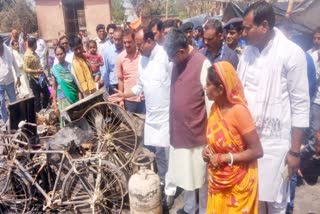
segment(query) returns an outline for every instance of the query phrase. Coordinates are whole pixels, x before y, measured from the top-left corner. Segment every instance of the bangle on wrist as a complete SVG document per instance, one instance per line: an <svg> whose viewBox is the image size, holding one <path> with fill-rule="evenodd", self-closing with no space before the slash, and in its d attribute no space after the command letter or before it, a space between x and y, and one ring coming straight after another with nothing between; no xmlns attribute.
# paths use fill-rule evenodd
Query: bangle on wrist
<svg viewBox="0 0 320 214"><path fill-rule="evenodd" d="M229 163L227 164L230 166L232 166L234 161L233 155L230 151L228 154L230 155L230 159L231 159Z"/></svg>

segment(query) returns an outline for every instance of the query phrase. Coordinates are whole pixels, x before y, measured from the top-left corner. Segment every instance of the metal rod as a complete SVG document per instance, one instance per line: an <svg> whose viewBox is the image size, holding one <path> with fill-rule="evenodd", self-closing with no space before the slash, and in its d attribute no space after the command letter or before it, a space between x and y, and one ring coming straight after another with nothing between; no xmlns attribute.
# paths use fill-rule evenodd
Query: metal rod
<svg viewBox="0 0 320 214"><path fill-rule="evenodd" d="M24 167L22 166L18 160L14 160L14 162L19 168L23 173L23 174L29 181L29 182L33 183L34 182L34 184L34 185L41 194L45 197L47 201L51 201L51 198L49 196L35 180L35 183L34 180L31 175L27 172L26 172Z"/></svg>
<svg viewBox="0 0 320 214"><path fill-rule="evenodd" d="M48 150L49 151L45 150L30 150L24 151L21 150L17 151L17 153L22 154L28 153L33 154L62 154L65 152L62 150L56 150L52 151Z"/></svg>
<svg viewBox="0 0 320 214"><path fill-rule="evenodd" d="M71 205L82 204L86 204L90 205L90 203L91 203L89 199L88 200L82 201L67 201L61 202L61 205Z"/></svg>
<svg viewBox="0 0 320 214"><path fill-rule="evenodd" d="M59 179L60 179L60 175L62 170L63 164L64 161L66 156L64 155L66 154L63 154L62 159L60 163L60 164L57 176L55 182L53 189L52 193L53 192L52 196L53 195L54 196L58 183Z"/></svg>

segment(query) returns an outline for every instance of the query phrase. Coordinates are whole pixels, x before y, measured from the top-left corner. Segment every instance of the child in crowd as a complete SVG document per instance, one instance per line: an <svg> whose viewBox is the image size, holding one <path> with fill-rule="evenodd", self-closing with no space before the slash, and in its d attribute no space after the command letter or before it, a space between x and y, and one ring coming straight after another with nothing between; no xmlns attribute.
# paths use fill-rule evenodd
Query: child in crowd
<svg viewBox="0 0 320 214"><path fill-rule="evenodd" d="M103 59L101 55L97 53L97 45L96 41L92 40L91 39L88 43L88 52L85 53L88 63L92 73L93 78L96 83L97 89L98 89L100 85L104 85L103 84L100 80L101 77L100 66L103 66Z"/></svg>

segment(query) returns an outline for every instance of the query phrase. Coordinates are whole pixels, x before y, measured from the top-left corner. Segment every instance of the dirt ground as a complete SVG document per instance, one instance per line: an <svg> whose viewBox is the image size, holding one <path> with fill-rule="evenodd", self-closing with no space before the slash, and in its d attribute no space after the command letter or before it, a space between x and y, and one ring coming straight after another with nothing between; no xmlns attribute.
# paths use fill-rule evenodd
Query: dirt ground
<svg viewBox="0 0 320 214"><path fill-rule="evenodd" d="M304 184L296 188L296 198L295 203L294 214L320 214L320 184L319 182L314 185L310 185L305 182L304 183Z"/></svg>
<svg viewBox="0 0 320 214"><path fill-rule="evenodd" d="M319 178L319 182L313 185L311 185L303 181L303 184L297 187L296 190L296 196L295 203L294 214L320 214L320 180ZM179 195L179 196L175 201L173 208L170 210L169 214L176 214L177 210L183 207L183 193Z"/></svg>

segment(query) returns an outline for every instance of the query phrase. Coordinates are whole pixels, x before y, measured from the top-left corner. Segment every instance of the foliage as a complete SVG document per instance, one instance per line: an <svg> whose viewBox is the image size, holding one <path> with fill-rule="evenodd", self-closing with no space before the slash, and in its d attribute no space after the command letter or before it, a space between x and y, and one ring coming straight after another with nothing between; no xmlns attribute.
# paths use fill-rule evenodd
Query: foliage
<svg viewBox="0 0 320 214"><path fill-rule="evenodd" d="M146 16L159 15L164 14L165 10L165 1L161 0L127 0L133 7L135 11L138 16Z"/></svg>
<svg viewBox="0 0 320 214"><path fill-rule="evenodd" d="M125 22L125 11L123 5L123 0L111 0L111 15L113 23L120 24Z"/></svg>
<svg viewBox="0 0 320 214"><path fill-rule="evenodd" d="M168 15L174 15L178 14L176 4L176 0L168 0Z"/></svg>
<svg viewBox="0 0 320 214"><path fill-rule="evenodd" d="M214 0L123 0L130 3L138 16L140 15L145 16L162 15L166 15L166 2L168 1L168 15L178 15L182 19L190 17L204 13L213 13L213 11L217 11L221 8L223 3Z"/></svg>
<svg viewBox="0 0 320 214"><path fill-rule="evenodd" d="M166 2L168 1L168 15L178 15L180 19L184 19L190 17L205 13L213 15L217 15L222 10L220 9L225 7L227 3L222 1L210 0L113 0L113 3L117 1L123 3L124 1L126 5L131 5L133 10L136 12L137 16L145 16L162 15L166 15ZM253 2L258 0L241 0L247 2ZM122 15L121 17L125 16L123 11L121 10ZM271 1L276 1L274 0L268 0Z"/></svg>
<svg viewBox="0 0 320 214"><path fill-rule="evenodd" d="M176 7L179 12L179 17L183 19L205 13L211 14L214 10L215 11L219 10L222 5L222 3L217 1L209 0L177 0L176 3Z"/></svg>
<svg viewBox="0 0 320 214"><path fill-rule="evenodd" d="M10 32L13 28L19 30L17 31L22 31L30 33L31 32L35 32L37 29L37 20L35 12L26 0L0 0L0 30L4 32Z"/></svg>

